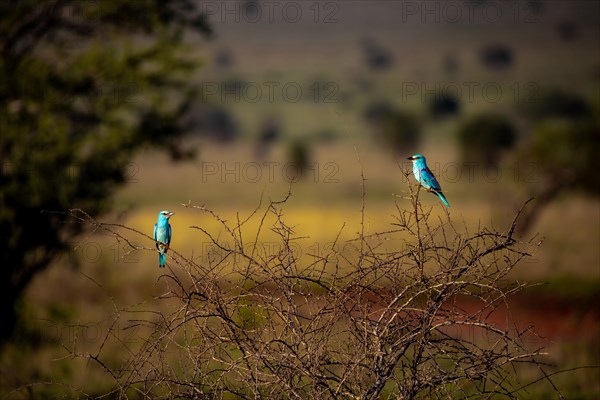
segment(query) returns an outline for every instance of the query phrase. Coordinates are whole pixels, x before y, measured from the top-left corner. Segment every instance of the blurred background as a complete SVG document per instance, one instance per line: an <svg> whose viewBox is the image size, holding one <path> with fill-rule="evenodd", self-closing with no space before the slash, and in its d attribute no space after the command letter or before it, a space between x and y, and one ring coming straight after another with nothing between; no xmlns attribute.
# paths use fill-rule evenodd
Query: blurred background
<svg viewBox="0 0 600 400"><path fill-rule="evenodd" d="M117 366L123 355L103 342L116 310L133 309L162 290L154 251L133 251L123 242L70 218L65 212L80 208L99 221L123 224L151 235L158 211L172 210L173 250L202 263L216 250L190 225L200 225L217 234L219 227L181 204L205 205L226 219L248 216L263 201L282 198L291 188L292 196L285 207L285 218L304 239L298 243L298 253L306 258L333 243L343 225L341 240L352 238L360 228L362 203L361 168L366 179L365 225L367 233L388 230L397 205L406 207L408 155L423 153L452 205L449 216L472 231L484 226L505 229L525 200L535 197L518 225L519 236L544 240L531 259L518 267L510 279L541 284L515 297L511 316L519 327L532 326L531 346L547 348L549 370L571 370L552 377L566 398L592 399L600 396L597 367L600 363L600 174L600 3L593 1L360 1L134 1L76 1L23 1L0 5L0 207L2 315L0 397L78 396L105 393L112 380L96 366L68 356L73 349L106 355ZM135 343L135 330L127 330L127 319L118 320L121 341ZM435 197L424 193L421 200L439 216L445 211ZM533 385L530 398L542 398L552 391ZM138 237L141 246L152 247L151 240Z"/></svg>

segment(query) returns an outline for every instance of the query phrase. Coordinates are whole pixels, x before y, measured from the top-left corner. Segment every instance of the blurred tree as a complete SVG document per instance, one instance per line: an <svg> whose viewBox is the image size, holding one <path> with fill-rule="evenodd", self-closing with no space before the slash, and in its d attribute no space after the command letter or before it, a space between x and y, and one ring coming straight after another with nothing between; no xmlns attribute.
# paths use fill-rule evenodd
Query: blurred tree
<svg viewBox="0 0 600 400"><path fill-rule="evenodd" d="M196 10L196 1L176 0L171 2L110 0L101 1L31 1L0 3L0 217L0 272L0 290L2 294L0 340L5 341L14 329L16 321L15 306L32 278L69 247L69 241L81 231L80 224L68 224L64 215L44 211L61 211L79 207L93 216L107 210L113 190L126 180L127 166L135 150L145 145L168 147L177 158L177 141L183 132L178 122L194 100L194 91L187 79L198 63L190 57L183 34L191 30L208 36L211 32L204 16Z"/></svg>
<svg viewBox="0 0 600 400"><path fill-rule="evenodd" d="M535 121L538 121L550 118L557 118L578 119L591 117L592 110L584 98L577 94L554 88L552 89L544 90L534 93L535 97L531 102L526 103L524 109L526 116Z"/></svg>
<svg viewBox="0 0 600 400"><path fill-rule="evenodd" d="M506 69L513 65L513 53L511 49L504 45L500 44L493 44L489 45L482 49L481 54L481 59L483 63L488 69L495 70Z"/></svg>
<svg viewBox="0 0 600 400"><path fill-rule="evenodd" d="M456 73L458 71L459 67L456 54L454 53L447 53L444 57L442 63L442 68L445 73L449 75Z"/></svg>
<svg viewBox="0 0 600 400"><path fill-rule="evenodd" d="M545 7L544 3L540 0L528 0L523 6L523 12L527 12L530 19L531 18L539 18L543 15L545 11Z"/></svg>
<svg viewBox="0 0 600 400"><path fill-rule="evenodd" d="M507 117L493 113L484 113L472 117L464 122L458 129L457 139L462 152L462 156L463 162L476 163L486 167L497 166L503 151L512 148L516 141L516 131L513 125Z"/></svg>
<svg viewBox="0 0 600 400"><path fill-rule="evenodd" d="M392 106L384 102L375 102L368 106L364 113L364 117L366 121L370 126L376 141L383 146L392 150L403 154L408 153L414 153L419 143L420 135L420 127L417 118L412 114L408 112L394 109Z"/></svg>
<svg viewBox="0 0 600 400"><path fill-rule="evenodd" d="M311 157L311 150L307 142L300 139L296 139L290 144L289 151L289 163L294 167L287 170L286 168L286 178L291 181L297 181L306 176L305 172L307 171L310 165Z"/></svg>
<svg viewBox="0 0 600 400"><path fill-rule="evenodd" d="M362 40L362 47L364 55L364 59L367 66L370 70L383 70L387 69L393 65L393 57L391 53L377 43L374 39L370 38L366 38Z"/></svg>
<svg viewBox="0 0 600 400"><path fill-rule="evenodd" d="M263 12L260 2L256 0L245 0L242 4L243 15L245 15L248 20L253 21L259 19Z"/></svg>
<svg viewBox="0 0 600 400"><path fill-rule="evenodd" d="M567 41L573 41L579 38L579 32L577 24L573 21L561 21L557 26L557 30L559 35L562 40Z"/></svg>
<svg viewBox="0 0 600 400"><path fill-rule="evenodd" d="M571 113L568 118L562 113L553 116L549 113L535 125L533 136L528 144L521 149L517 156L519 160L523 160L522 164L518 165L516 179L527 187L528 194L536 199L517 227L520 232L525 232L530 229L542 210L553 200L566 191L579 191L595 196L600 196L600 156L600 111L596 108L595 113L591 111L579 118L573 118ZM585 109L592 109L585 103Z"/></svg>
<svg viewBox="0 0 600 400"><path fill-rule="evenodd" d="M232 52L226 48L221 48L215 52L214 59L215 64L218 68L223 70L227 69L233 65L234 63Z"/></svg>
<svg viewBox="0 0 600 400"><path fill-rule="evenodd" d="M460 106L459 99L455 95L448 93L438 93L429 104L429 109L431 114L433 118L437 119L446 116L457 115L460 110Z"/></svg>
<svg viewBox="0 0 600 400"><path fill-rule="evenodd" d="M280 139L282 132L281 124L277 119L271 116L264 120L260 129L256 144L255 151L255 156L259 159L263 159L268 156L272 146L276 141Z"/></svg>
<svg viewBox="0 0 600 400"><path fill-rule="evenodd" d="M229 109L216 105L205 105L194 117L200 136L206 138L213 140L219 143L225 143L230 142L238 136L238 130L233 117Z"/></svg>

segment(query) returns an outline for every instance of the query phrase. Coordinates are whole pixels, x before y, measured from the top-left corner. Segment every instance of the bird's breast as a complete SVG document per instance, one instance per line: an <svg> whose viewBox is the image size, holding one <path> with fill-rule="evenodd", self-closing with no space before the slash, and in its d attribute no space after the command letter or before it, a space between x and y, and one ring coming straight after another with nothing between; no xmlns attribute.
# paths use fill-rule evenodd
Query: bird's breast
<svg viewBox="0 0 600 400"><path fill-rule="evenodd" d="M156 236L157 240L161 241L165 241L167 240L168 232L167 226L160 226L160 224L157 228Z"/></svg>

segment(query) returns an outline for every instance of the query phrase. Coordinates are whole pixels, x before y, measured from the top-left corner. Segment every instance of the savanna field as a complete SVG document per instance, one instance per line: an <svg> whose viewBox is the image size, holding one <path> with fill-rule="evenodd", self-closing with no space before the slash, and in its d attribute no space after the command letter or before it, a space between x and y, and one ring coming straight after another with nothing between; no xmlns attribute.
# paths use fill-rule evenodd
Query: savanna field
<svg viewBox="0 0 600 400"><path fill-rule="evenodd" d="M479 317L502 330L524 332L519 338L525 352L541 350L540 363L511 368L489 379L495 389L533 383L511 397L536 399L594 399L600 396L598 377L600 362L600 213L597 180L587 185L564 170L586 171L598 165L592 156L600 144L600 27L598 3L581 1L479 2L469 20L466 5L452 2L461 13L460 19L443 2L363 1L341 2L276 2L271 20L261 1L192 2L207 14L215 34L210 38L186 38L185 53L197 63L186 82L198 90L181 122L184 134L174 140L179 158L163 150L172 144L145 143L123 163L123 183L115 187L106 210L87 219L74 219L87 203L74 202L56 211L64 224L79 224L85 229L70 239L68 249L35 275L18 304L17 335L3 347L0 359L0 397L5 398L118 398L171 397L169 376L187 375L191 367L223 369L224 394L193 376L190 381L200 389L189 396L235 399L251 396L234 382L246 373L260 381L263 398L288 398L269 391L268 380L240 361L253 358L231 344L210 350L211 323L194 322L200 335L176 325L181 312L220 313L215 301L183 295L214 284L236 308L231 319L256 337L284 336L283 317L262 304L259 296L281 299L287 287L268 281L268 271L240 272L247 254L262 260L281 260L272 275L290 273L284 265L291 259L297 275L317 276L321 261L334 253L338 262L325 262L321 272L327 279L311 281L288 300L303 317L333 299L325 293L354 276L362 236L380 254L411 254L416 237L398 231L402 212L412 212L416 186L408 156L423 153L452 207L446 208L435 196L420 189L417 196L429 222L455 228L430 235L433 244L445 237L464 237L484 231L507 233L518 210L532 197L524 212L535 209L530 225L514 234L526 256L496 280L482 281L473 298L459 292L441 305ZM160 210L175 212L170 221L173 233L166 269L159 269L152 233ZM164 371L154 390L128 376L147 367L152 342L160 349L166 336L171 341L162 354ZM375 305L367 321L381 317L385 296L404 286L411 274L396 281L392 270L375 285L381 293L359 293ZM476 392L467 382L454 392L449 381L447 392L419 391L418 398L512 398L492 392ZM526 287L481 313L478 290L487 285L505 290L524 283ZM465 143L467 124L481 116L499 116L488 129L512 140L494 142L488 155L481 132L489 126L477 122L474 136ZM402 398L404 374L396 371L376 398ZM356 316L349 311L348 318L337 321L321 340L356 344L341 327ZM229 258L225 249L237 246L225 224L241 239L243 251ZM147 96L167 105L180 95L177 91ZM350 398L349 393L299 391L324 398ZM134 106L147 102L146 93L135 91L127 97ZM311 379L290 380L290 399ZM433 277L443 267L429 259L422 268ZM497 45L502 49L486 59L484 50ZM489 263L512 262L513 252ZM484 16L497 6L503 9L499 17ZM451 370L445 360L437 361L440 371ZM591 135L579 142L578 129ZM291 7L301 12L291 23ZM411 307L398 314L409 320ZM121 50L142 37L127 39ZM284 233L292 238L282 245ZM479 337L473 343L488 343Z"/></svg>
<svg viewBox="0 0 600 400"><path fill-rule="evenodd" d="M201 264L223 255L206 236L190 226L199 225L217 236L225 234L219 223L202 212L184 207L181 203L209 207L227 221L247 218L262 203L284 197L289 189L293 194L284 207L284 216L299 238L292 247L302 263L308 265L318 256L334 246L341 252L352 250L351 242L360 230L362 204L360 170L352 144L337 143L324 147L322 155L315 157L315 163L323 165L330 160L326 154L347 154L333 159L340 169L333 177L337 182L313 182L314 175L290 184L283 179L273 182L243 182L241 168L239 183L221 183L221 177L203 176L202 163L194 162L173 165L163 156L151 152L135 161L135 173L129 186L118 194L115 208L120 211L102 220L123 224L150 235L157 209L168 208L176 213L171 221L174 231L172 249ZM57 364L66 369L58 371L84 386L94 372L100 391L105 375L83 360L62 359L66 350L58 344L72 345L83 352L97 350L112 326L116 309L152 309L152 298L165 292L163 271L158 269L155 251L134 250L109 235L89 234L74 244L73 253L55 268L37 279L31 287L29 312L35 322L33 330L43 337L44 351L35 355L41 361L34 366L14 353L12 361L23 360L22 368L46 371L49 376L57 373ZM528 343L533 347L543 346L549 350L551 362L564 368L593 364L596 360L599 322L594 304L597 300L598 281L592 266L599 263L596 247L600 234L596 221L600 216L596 202L583 196L571 196L560 200L545 211L535 228L544 242L540 249L530 248L534 256L514 269L509 279L541 284L513 297L510 304L510 314L500 311L493 321L501 326L509 319L522 328L531 327L533 333ZM360 154L366 179L365 234L391 230L396 207L410 206L406 180L393 157L370 157L367 152ZM449 215L472 230L485 223L502 228L508 226L518 205L515 200L496 201L483 207L485 200L497 196L497 185L480 180L463 180L447 186L446 193L453 205ZM265 231L257 240L254 235L261 220L255 215L244 228L248 248L257 241L263 254L279 252L280 246L273 232ZM567 373L555 379L563 388L577 392L584 387L594 392L593 370ZM117 319L119 339L134 347L144 331L138 327L127 329L133 318L125 313ZM236 158L213 158L221 169L222 163L253 162L252 152L242 147L235 150ZM434 216L442 216L444 212L434 197L423 192L423 203L433 209ZM167 183L159 193L154 189L152 181L162 175ZM573 232L562 229L564 218L579 227ZM402 243L391 241L383 245L390 250L398 250ZM466 189L478 188L476 197L461 195ZM142 245L151 248L151 240L139 238ZM114 349L114 362L118 365L121 353ZM217 146L206 153L215 154L223 148ZM102 351L111 354L110 345ZM72 259L77 260L77 267L71 265ZM236 178L232 173L224 180Z"/></svg>

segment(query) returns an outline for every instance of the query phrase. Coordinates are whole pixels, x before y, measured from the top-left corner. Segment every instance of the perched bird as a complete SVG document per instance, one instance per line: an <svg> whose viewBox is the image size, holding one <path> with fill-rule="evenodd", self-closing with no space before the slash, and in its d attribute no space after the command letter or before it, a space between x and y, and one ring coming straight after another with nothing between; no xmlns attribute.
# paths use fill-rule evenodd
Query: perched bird
<svg viewBox="0 0 600 400"><path fill-rule="evenodd" d="M425 157L419 153L407 158L412 161L413 167L413 172L416 179L421 185L424 188L428 191L432 192L437 195L446 206L449 207L451 206L443 194L439 183L431 171L427 166Z"/></svg>
<svg viewBox="0 0 600 400"><path fill-rule="evenodd" d="M169 223L169 219L174 213L165 210L160 212L159 211L157 223L154 226L154 237L156 248L159 253L159 267L165 268L166 264L166 254L169 248L172 236L172 231L171 226Z"/></svg>

